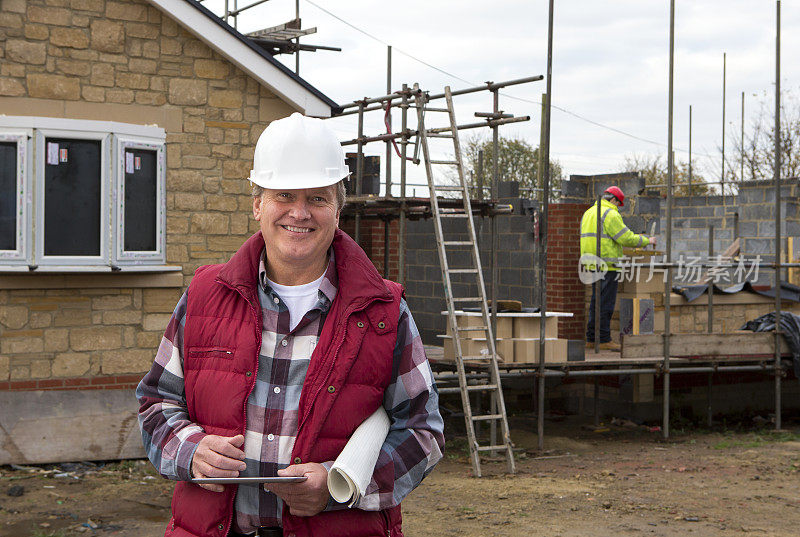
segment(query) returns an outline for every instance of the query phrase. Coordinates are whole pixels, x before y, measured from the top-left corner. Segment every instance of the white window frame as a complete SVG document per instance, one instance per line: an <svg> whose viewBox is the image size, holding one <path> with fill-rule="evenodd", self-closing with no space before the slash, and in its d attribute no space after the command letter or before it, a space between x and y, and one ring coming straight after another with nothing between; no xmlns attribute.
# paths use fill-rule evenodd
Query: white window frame
<svg viewBox="0 0 800 537"><path fill-rule="evenodd" d="M28 265L31 259L31 252L29 236L27 230L31 228L31 213L29 209L31 198L31 178L30 161L32 130L24 129L4 128L0 127L0 142L15 142L17 147L17 177L15 195L17 209L16 214L16 248L12 250L0 250L0 263Z"/></svg>
<svg viewBox="0 0 800 537"><path fill-rule="evenodd" d="M114 193L115 200L113 243L116 263L120 265L133 265L145 262L157 262L164 263L166 259L165 249L166 217L166 150L164 141L145 137L115 136L115 144L114 161L117 166ZM125 207L125 153L126 149L138 149L156 151L156 251L126 251L124 247L125 229L124 215Z"/></svg>
<svg viewBox="0 0 800 537"><path fill-rule="evenodd" d="M35 176L36 186L36 209L37 219L35 223L36 259L38 265L46 266L51 265L109 265L108 233L110 208L109 199L109 144L110 134L102 132L86 132L67 130L60 130L40 129L35 132L36 148ZM63 138L75 140L84 140L99 141L101 145L100 178L101 203L100 208L100 251L98 256L64 256L44 255L44 241L45 187L44 182L46 163L46 151L45 142L47 138Z"/></svg>
<svg viewBox="0 0 800 537"><path fill-rule="evenodd" d="M0 115L0 140L7 140L9 136L21 141L25 160L18 159L21 188L17 194L22 201L23 214L19 216L17 251L0 251L0 273L17 272L83 273L88 272L159 272L181 270L181 266L166 266L166 133L164 129L153 125L140 125L107 121ZM99 256L44 256L44 168L46 164L45 140L48 136L70 139L97 140L101 142L101 251ZM121 257L117 246L124 247L123 235L117 233L117 224L120 217L117 192L120 184L124 184L124 176L119 180L120 170L124 172L124 162L116 162L116 157L124 158L124 153L119 153L119 140L142 144L148 149L157 148L159 167L157 193L158 199L157 252L124 252Z"/></svg>

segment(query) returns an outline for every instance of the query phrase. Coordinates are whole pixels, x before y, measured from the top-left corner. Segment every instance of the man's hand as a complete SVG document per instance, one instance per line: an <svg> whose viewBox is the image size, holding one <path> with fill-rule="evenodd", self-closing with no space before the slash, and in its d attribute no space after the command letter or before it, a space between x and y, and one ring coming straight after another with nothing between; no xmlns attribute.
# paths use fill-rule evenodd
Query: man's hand
<svg viewBox="0 0 800 537"><path fill-rule="evenodd" d="M239 472L246 469L245 457L244 453L240 448L244 442L243 434L230 437L214 435L207 435L199 443L192 460L191 469L194 478L222 478L239 477ZM198 484L209 491L220 492L224 491L224 486L220 484Z"/></svg>
<svg viewBox="0 0 800 537"><path fill-rule="evenodd" d="M649 244L654 246L657 244L657 240L658 240L657 236L652 236L648 238L649 242Z"/></svg>
<svg viewBox="0 0 800 537"><path fill-rule="evenodd" d="M313 516L324 510L328 502L329 494L327 483L328 472L323 465L316 463L309 463L305 464L292 465L277 472L279 476L285 477L298 476L307 476L308 480L298 483L270 483L264 484L264 490L273 492L289 506L291 514L297 516Z"/></svg>

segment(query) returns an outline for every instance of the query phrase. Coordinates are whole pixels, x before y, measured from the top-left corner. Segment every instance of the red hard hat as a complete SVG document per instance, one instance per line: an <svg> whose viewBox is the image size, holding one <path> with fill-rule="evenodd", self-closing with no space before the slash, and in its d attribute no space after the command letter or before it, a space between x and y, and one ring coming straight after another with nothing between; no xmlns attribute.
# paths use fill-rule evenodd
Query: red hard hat
<svg viewBox="0 0 800 537"><path fill-rule="evenodd" d="M616 186L609 186L604 192L611 194L619 201L621 206L624 206L624 202L625 196L621 189Z"/></svg>

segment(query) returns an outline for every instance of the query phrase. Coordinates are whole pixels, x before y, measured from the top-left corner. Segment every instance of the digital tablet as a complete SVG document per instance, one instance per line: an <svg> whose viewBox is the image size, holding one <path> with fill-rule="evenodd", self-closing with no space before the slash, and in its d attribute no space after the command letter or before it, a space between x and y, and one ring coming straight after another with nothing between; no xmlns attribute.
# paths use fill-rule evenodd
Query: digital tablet
<svg viewBox="0 0 800 537"><path fill-rule="evenodd" d="M274 476L272 477L245 477L223 478L194 478L189 481L196 484L227 484L280 483L297 483L307 481L307 476L282 477Z"/></svg>

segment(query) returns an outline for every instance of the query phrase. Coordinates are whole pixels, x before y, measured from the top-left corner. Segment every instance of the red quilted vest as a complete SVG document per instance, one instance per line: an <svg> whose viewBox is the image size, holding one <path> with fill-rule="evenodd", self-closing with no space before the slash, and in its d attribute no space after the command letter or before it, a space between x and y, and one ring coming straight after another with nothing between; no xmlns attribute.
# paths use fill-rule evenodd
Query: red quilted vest
<svg viewBox="0 0 800 537"><path fill-rule="evenodd" d="M337 229L332 243L339 281L338 289L312 356L301 394L298 433L291 459L304 462L322 462L335 459L357 427L382 404L384 391L390 382L402 287L398 284L382 279L361 248L346 234ZM260 232L252 236L226 264L199 267L190 285L184 340L184 370L187 405L191 419L209 433L229 436L244 433L246 403L255 383L261 339L262 316L257 294L257 273L264 242ZM172 518L164 535L180 537L226 537L230 529L236 486L227 486L223 493L210 492L186 482L176 484L172 502ZM352 509L320 513L313 517L296 517L284 506L282 517L285 537L402 537L400 506L375 513Z"/></svg>

